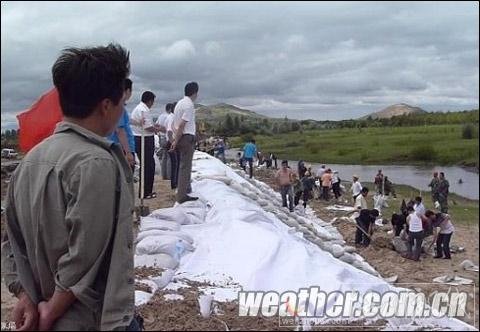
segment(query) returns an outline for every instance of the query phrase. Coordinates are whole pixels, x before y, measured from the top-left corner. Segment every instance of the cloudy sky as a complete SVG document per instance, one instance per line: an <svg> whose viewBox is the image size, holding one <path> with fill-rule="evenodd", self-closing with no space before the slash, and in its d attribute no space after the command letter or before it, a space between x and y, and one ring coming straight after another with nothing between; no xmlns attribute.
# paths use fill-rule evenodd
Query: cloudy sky
<svg viewBox="0 0 480 332"><path fill-rule="evenodd" d="M1 2L1 119L2 129L16 124L15 115L31 105L40 95L51 87L51 67L62 49L69 46L91 46L116 41L130 50L134 93L131 104L138 102L142 91L149 89L157 95L157 111L166 103L181 98L185 82L194 80L200 83L199 104L226 102L271 116L302 119L335 120L359 117L396 103L407 103L432 111L459 110L479 108L479 8L476 2L383 3L273 2L263 3L177 2Z"/></svg>

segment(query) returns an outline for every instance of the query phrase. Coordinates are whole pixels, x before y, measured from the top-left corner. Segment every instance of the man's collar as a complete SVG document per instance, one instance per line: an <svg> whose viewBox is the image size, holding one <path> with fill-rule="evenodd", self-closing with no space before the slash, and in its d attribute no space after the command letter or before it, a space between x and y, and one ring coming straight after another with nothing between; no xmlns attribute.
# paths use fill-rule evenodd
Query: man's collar
<svg viewBox="0 0 480 332"><path fill-rule="evenodd" d="M105 138L100 136L89 130L83 127L68 121L63 121L58 123L54 132L54 134L71 131L73 131L91 141L95 144L105 148L110 149L113 143Z"/></svg>

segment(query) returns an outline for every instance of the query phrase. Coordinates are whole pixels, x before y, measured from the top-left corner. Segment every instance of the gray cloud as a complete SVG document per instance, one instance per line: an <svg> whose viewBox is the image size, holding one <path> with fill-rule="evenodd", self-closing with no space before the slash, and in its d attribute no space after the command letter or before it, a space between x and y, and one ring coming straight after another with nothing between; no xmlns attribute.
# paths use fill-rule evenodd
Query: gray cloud
<svg viewBox="0 0 480 332"><path fill-rule="evenodd" d="M367 2L274 3L175 2L2 2L1 21L2 129L15 123L15 115L29 106L51 86L51 66L64 47L95 45L116 41L130 50L135 93L131 102L136 104L143 90L153 90L158 97L157 110L162 109L164 104L181 97L185 82L196 79L200 84L200 102L205 104L225 102L277 117L328 119L356 118L394 103L405 102L432 111L478 108L479 92L478 62L479 56L478 4L474 2L383 3Z"/></svg>

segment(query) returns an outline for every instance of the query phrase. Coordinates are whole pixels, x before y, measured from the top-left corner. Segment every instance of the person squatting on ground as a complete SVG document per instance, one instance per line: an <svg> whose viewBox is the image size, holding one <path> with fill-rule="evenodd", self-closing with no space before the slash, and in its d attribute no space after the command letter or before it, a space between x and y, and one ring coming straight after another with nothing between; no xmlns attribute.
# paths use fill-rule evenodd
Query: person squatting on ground
<svg viewBox="0 0 480 332"><path fill-rule="evenodd" d="M9 290L19 298L12 313L17 328L25 330L58 330L62 331L113 330L139 330L134 314L134 282L132 213L134 204L133 179L131 169L120 146L104 138L114 131L124 110L125 81L129 73L129 53L119 45L111 44L105 47L64 49L52 68L53 82L58 91L64 120L58 124L53 134L35 147L26 155L12 176L7 195L6 212L6 237L2 242L2 273Z"/></svg>
<svg viewBox="0 0 480 332"><path fill-rule="evenodd" d="M278 185L279 185L282 198L282 206L287 208L287 195L288 197L288 208L292 213L294 209L294 198L292 182L293 182L293 175L294 173L288 165L288 160L283 160L281 164L281 168L277 172L275 177Z"/></svg>

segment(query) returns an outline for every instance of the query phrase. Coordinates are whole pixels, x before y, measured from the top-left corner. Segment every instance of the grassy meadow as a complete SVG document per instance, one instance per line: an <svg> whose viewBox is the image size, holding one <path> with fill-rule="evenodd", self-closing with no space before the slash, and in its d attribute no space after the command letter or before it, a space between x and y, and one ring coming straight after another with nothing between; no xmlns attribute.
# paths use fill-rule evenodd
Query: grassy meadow
<svg viewBox="0 0 480 332"><path fill-rule="evenodd" d="M255 139L259 150L266 153L273 152L281 159L297 160L302 159L311 162L318 162L348 164L425 165L462 165L479 167L479 142L478 137L467 139L462 139L462 125L436 125L405 127L383 127L320 129L272 135L255 135ZM230 138L233 147L242 147L246 138L245 135ZM478 133L478 124L476 128Z"/></svg>

